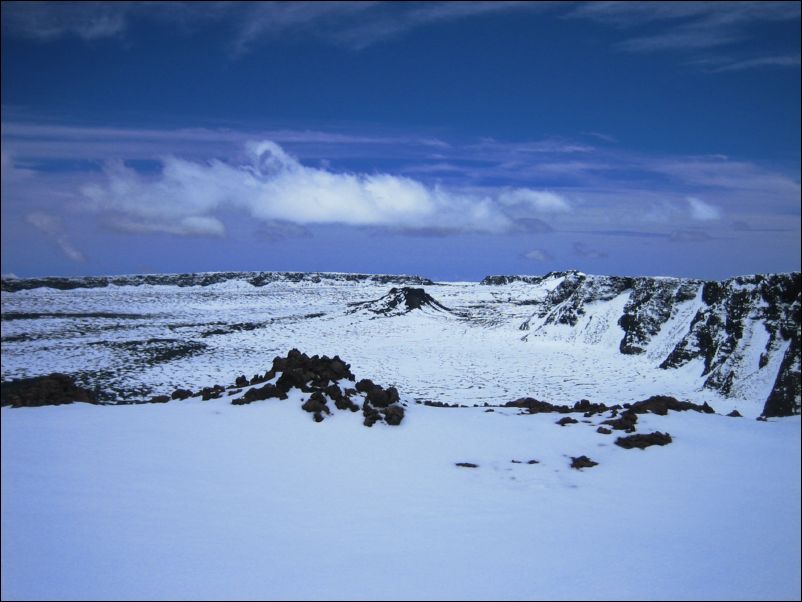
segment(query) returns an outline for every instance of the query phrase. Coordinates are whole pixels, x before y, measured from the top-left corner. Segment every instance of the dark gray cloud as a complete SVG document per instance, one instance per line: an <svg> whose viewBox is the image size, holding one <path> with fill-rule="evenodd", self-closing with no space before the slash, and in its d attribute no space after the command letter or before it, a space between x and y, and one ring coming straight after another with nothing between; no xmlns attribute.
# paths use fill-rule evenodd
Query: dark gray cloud
<svg viewBox="0 0 802 602"><path fill-rule="evenodd" d="M737 220L732 222L731 226L733 230L740 232L768 233L771 232L790 232L794 230L792 228L768 227L758 224L751 224L744 220Z"/></svg>
<svg viewBox="0 0 802 602"><path fill-rule="evenodd" d="M262 224L254 231L254 235L257 239L268 242L282 242L290 239L303 238L313 238L312 231L302 225L286 221L272 220Z"/></svg>
<svg viewBox="0 0 802 602"><path fill-rule="evenodd" d="M666 239L670 238L670 234L657 232L629 230L594 230L591 232L582 232L580 233L617 237L636 238L659 239Z"/></svg>
<svg viewBox="0 0 802 602"><path fill-rule="evenodd" d="M576 254L586 259L599 259L608 258L608 252L593 247L583 242L575 242L573 245L573 249Z"/></svg>
<svg viewBox="0 0 802 602"><path fill-rule="evenodd" d="M554 231L554 228L548 223L538 218L526 217L519 217L514 220L516 228L525 232L537 234L550 233Z"/></svg>
<svg viewBox="0 0 802 602"><path fill-rule="evenodd" d="M671 233L669 240L674 243L699 242L706 242L714 239L708 232L700 230L676 230Z"/></svg>

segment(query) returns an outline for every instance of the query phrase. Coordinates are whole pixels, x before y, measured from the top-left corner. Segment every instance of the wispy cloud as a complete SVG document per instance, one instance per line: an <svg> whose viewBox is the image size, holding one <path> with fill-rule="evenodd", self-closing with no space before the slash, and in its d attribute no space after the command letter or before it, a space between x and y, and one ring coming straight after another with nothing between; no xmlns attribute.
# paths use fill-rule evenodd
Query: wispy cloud
<svg viewBox="0 0 802 602"><path fill-rule="evenodd" d="M40 212L31 212L26 217L26 221L36 229L45 234L57 245L67 258L75 262L84 262L86 258L69 240L63 222L59 216Z"/></svg>
<svg viewBox="0 0 802 602"><path fill-rule="evenodd" d="M800 54L794 55L781 55L757 57L752 59L736 60L730 59L721 61L718 66L708 69L712 72L724 72L739 71L763 68L791 68L800 66Z"/></svg>
<svg viewBox="0 0 802 602"><path fill-rule="evenodd" d="M46 42L65 37L76 37L90 42L103 39L123 39L129 35L135 22L159 22L173 27L177 34L198 34L211 25L229 32L228 49L235 57L250 52L262 42L271 40L316 41L357 51L398 38L413 30L445 23L509 13L546 13L549 18L571 18L588 20L619 31L624 38L614 44L621 51L644 53L667 51L693 53L726 47L752 39L756 27L762 23L790 21L800 17L799 2L581 2L577 3L494 1L391 2L319 1L273 2L120 2L5 2L2 11L3 34ZM767 57L724 58L724 64L712 71L726 71L799 66L789 54ZM629 31L649 31L633 37Z"/></svg>
<svg viewBox="0 0 802 602"><path fill-rule="evenodd" d="M538 212L547 213L561 213L571 211L570 205L564 197L551 191L544 191L518 188L514 189L504 190L498 197L499 202L503 205L508 206L526 206Z"/></svg>
<svg viewBox="0 0 802 602"><path fill-rule="evenodd" d="M691 53L730 46L753 39L760 24L791 21L800 19L800 3L794 2L584 2L573 7L565 16L592 20L625 32L632 30L649 31L645 34L626 38L616 43L618 49L626 52L645 53L667 51ZM791 67L800 64L785 60L769 60L776 57L750 57L737 60L721 57L726 64L720 71L786 66ZM699 57L699 61L707 61L709 57Z"/></svg>
<svg viewBox="0 0 802 602"><path fill-rule="evenodd" d="M689 207L691 217L695 220L702 221L706 221L717 220L721 218L721 213L720 209L697 198L693 197L687 197L687 200Z"/></svg>
<svg viewBox="0 0 802 602"><path fill-rule="evenodd" d="M96 2L8 2L3 7L3 34L25 37L45 42L72 35L88 41L124 37L134 21L153 21L168 23L185 32L196 31L208 23L225 24L232 33L231 47L235 55L246 53L262 40L282 38L313 39L357 50L398 37L411 30L433 24L483 16L492 13L516 11L534 11L546 9L551 3L508 2L504 1L403 3L339 1L317 1L288 2Z"/></svg>
<svg viewBox="0 0 802 602"><path fill-rule="evenodd" d="M86 40L113 37L121 34L126 29L126 23L134 3L126 2L105 3L101 2L69 3L65 2L9 2L3 4L2 19L4 35L12 35L31 38L42 41L49 41L64 36L76 36Z"/></svg>

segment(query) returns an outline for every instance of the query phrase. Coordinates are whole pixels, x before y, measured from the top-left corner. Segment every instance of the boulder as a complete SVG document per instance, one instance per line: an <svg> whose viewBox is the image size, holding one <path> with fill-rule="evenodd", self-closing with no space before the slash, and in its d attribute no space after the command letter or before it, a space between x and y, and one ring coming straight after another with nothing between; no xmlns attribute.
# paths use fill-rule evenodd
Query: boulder
<svg viewBox="0 0 802 602"><path fill-rule="evenodd" d="M405 411L403 407L399 405L393 405L384 410L384 418L388 425L396 426L401 424L405 414Z"/></svg>
<svg viewBox="0 0 802 602"><path fill-rule="evenodd" d="M586 456L583 455L578 457L572 457L571 468L579 470L586 468L593 467L599 464Z"/></svg>

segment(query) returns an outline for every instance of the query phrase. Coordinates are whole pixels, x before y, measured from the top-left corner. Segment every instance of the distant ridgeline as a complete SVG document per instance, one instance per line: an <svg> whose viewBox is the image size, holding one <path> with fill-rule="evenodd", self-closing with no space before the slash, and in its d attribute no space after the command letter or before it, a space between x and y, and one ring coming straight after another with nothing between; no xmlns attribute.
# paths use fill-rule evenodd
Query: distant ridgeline
<svg viewBox="0 0 802 602"><path fill-rule="evenodd" d="M232 281L241 281L259 287L275 282L310 282L317 283L325 281L358 282L368 282L380 284L423 285L432 285L432 280L413 275L386 275L316 272L203 272L199 273L123 275L109 276L63 277L21 278L3 278L1 284L2 292L12 292L45 287L62 290L68 290L82 288L100 288L110 286L172 285L181 287L206 286Z"/></svg>
<svg viewBox="0 0 802 602"><path fill-rule="evenodd" d="M763 414L767 416L800 414L800 272L745 276L720 281L707 281L679 278L596 276L569 271L550 273L544 276L488 276L480 283L484 285L503 285L519 282L534 285L560 282L548 290L543 301L533 303L535 313L520 326L535 337L581 338L582 330L591 331L606 320L617 324L624 332L617 349L623 354L647 354L656 359L662 369L680 368L694 360L703 360L704 387L730 395L758 370L775 371L774 385L766 401ZM610 316L610 304L600 305L618 298L622 300L620 310ZM608 313L601 315L600 306Z"/></svg>

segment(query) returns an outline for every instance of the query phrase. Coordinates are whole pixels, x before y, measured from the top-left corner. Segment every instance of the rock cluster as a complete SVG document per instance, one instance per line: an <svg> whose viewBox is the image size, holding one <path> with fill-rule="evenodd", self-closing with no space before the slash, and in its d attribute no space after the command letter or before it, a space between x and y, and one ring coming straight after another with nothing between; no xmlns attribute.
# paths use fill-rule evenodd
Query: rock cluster
<svg viewBox="0 0 802 602"><path fill-rule="evenodd" d="M303 402L302 409L312 414L316 422L320 422L332 412L327 402L332 401L336 409L354 412L362 410L365 426L370 426L382 420L389 425L400 425L406 412L399 402L399 393L395 387L384 388L368 379L362 379L353 387L340 388L340 380L356 381L356 378L350 370L350 366L338 356L309 356L293 348L287 356L274 358L272 366L264 375L255 375L250 381L243 375L237 379L235 386L246 386L274 380L261 387L249 389L243 396L232 400L233 405L242 405L271 398L286 399L290 390L294 388L311 395ZM354 401L362 399L361 405Z"/></svg>
<svg viewBox="0 0 802 602"><path fill-rule="evenodd" d="M606 412L611 410L614 411L621 409L621 405L608 406L603 403L593 403L586 399L583 399L577 402L572 406L562 405L558 405L528 397L505 403L503 407L516 407L524 409L530 414L547 413L583 413L584 417L588 418L594 415Z"/></svg>

